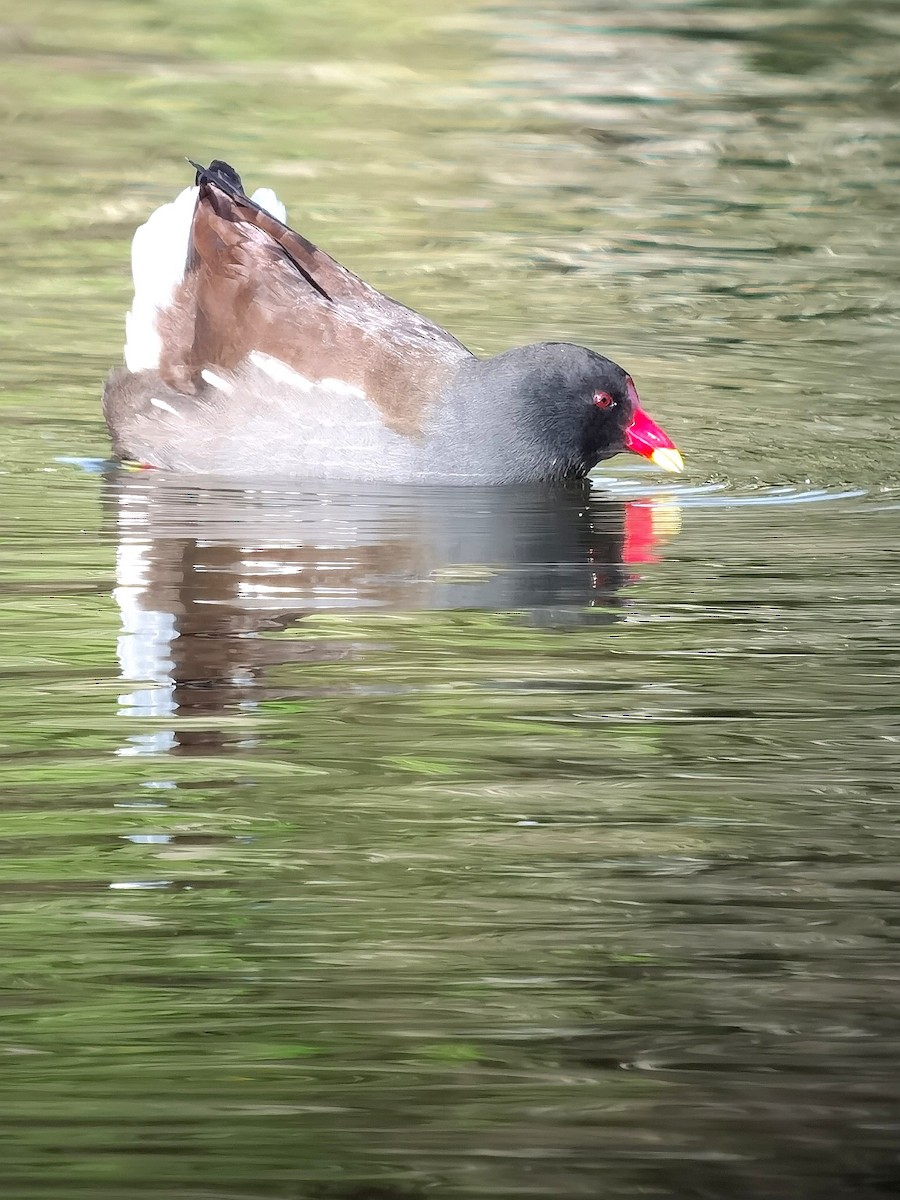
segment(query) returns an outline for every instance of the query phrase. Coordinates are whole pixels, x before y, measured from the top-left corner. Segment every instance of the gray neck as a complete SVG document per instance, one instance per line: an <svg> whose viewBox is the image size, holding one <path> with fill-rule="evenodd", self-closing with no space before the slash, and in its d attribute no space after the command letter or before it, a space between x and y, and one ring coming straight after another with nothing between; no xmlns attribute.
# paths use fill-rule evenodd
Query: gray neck
<svg viewBox="0 0 900 1200"><path fill-rule="evenodd" d="M560 479L583 473L579 450L572 435L571 422L561 410L560 389L545 372L529 370L529 346L484 360L472 359L464 362L439 403L431 409L427 439L427 457L433 460L434 475L442 475L455 466L464 473L491 482L525 482Z"/></svg>

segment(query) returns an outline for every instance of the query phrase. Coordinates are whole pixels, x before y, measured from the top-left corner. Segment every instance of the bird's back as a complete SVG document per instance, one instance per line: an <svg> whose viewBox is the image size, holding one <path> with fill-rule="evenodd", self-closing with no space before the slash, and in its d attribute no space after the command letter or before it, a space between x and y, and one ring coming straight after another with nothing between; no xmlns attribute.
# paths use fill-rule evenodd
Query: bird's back
<svg viewBox="0 0 900 1200"><path fill-rule="evenodd" d="M417 470L431 412L470 353L444 329L371 287L285 224L283 208L270 191L246 197L238 176L224 163L198 169L198 183L155 212L133 240L134 303L127 319L126 367L111 374L104 393L104 410L117 456L171 469L234 473L343 474L362 478L359 463L366 454L379 457L369 477L407 477Z"/></svg>

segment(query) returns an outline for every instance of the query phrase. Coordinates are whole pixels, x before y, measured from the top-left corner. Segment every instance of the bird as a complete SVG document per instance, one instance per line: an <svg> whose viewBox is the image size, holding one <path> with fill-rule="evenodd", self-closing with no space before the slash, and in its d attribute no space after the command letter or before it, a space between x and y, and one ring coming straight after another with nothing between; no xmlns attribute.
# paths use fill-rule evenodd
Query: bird
<svg viewBox="0 0 900 1200"><path fill-rule="evenodd" d="M193 185L156 210L136 232L132 244L133 304L126 318L125 366L112 370L103 389L103 408L115 459L141 467L233 477L490 485L540 483L584 478L598 463L627 449L667 471L682 471L684 462L674 443L643 409L633 379L619 364L584 346L558 342L532 344L480 359L440 325L372 287L288 225L285 208L268 187L247 195L238 171L220 159L205 167L189 159L196 172Z"/></svg>

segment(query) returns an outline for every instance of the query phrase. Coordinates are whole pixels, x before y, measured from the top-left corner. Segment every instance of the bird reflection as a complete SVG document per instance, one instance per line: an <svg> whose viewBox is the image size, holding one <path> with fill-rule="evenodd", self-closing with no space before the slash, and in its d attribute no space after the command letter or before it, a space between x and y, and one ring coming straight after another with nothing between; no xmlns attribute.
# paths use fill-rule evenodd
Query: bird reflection
<svg viewBox="0 0 900 1200"><path fill-rule="evenodd" d="M659 542L672 532L673 507L647 500L620 502L581 483L554 488L425 488L294 484L288 489L238 489L232 484L190 482L160 473L119 471L105 482L105 507L118 532L116 599L122 619L118 648L122 677L136 686L121 698L120 713L137 718L179 718L169 726L131 737L120 753L203 752L224 745L237 735L209 720L284 694L266 675L273 666L320 662L355 654L352 644L328 640L266 637L318 611L367 609L397 612L444 609L515 612L524 620L543 625L619 620L623 588L638 563L653 560Z"/></svg>

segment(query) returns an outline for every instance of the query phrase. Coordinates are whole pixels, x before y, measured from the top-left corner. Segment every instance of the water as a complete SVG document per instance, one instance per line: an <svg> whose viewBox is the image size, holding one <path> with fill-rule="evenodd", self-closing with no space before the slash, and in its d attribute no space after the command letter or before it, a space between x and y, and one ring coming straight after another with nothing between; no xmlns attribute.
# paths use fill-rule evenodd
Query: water
<svg viewBox="0 0 900 1200"><path fill-rule="evenodd" d="M139 1197L401 1200L449 1196L870 1199L897 1194L900 1121L898 968L898 514L898 12L892 3L631 3L454 3L432 16L413 3L88 4L37 0L0 21L6 109L0 290L2 440L0 831L0 1143L5 1195L26 1200ZM267 487L100 470L107 445L97 402L103 374L121 353L129 235L150 209L185 184L183 156L232 158L252 185L274 182L298 224L355 269L487 353L540 337L586 341L629 367L650 410L685 449L689 472L675 481L619 459L586 490Z"/></svg>

